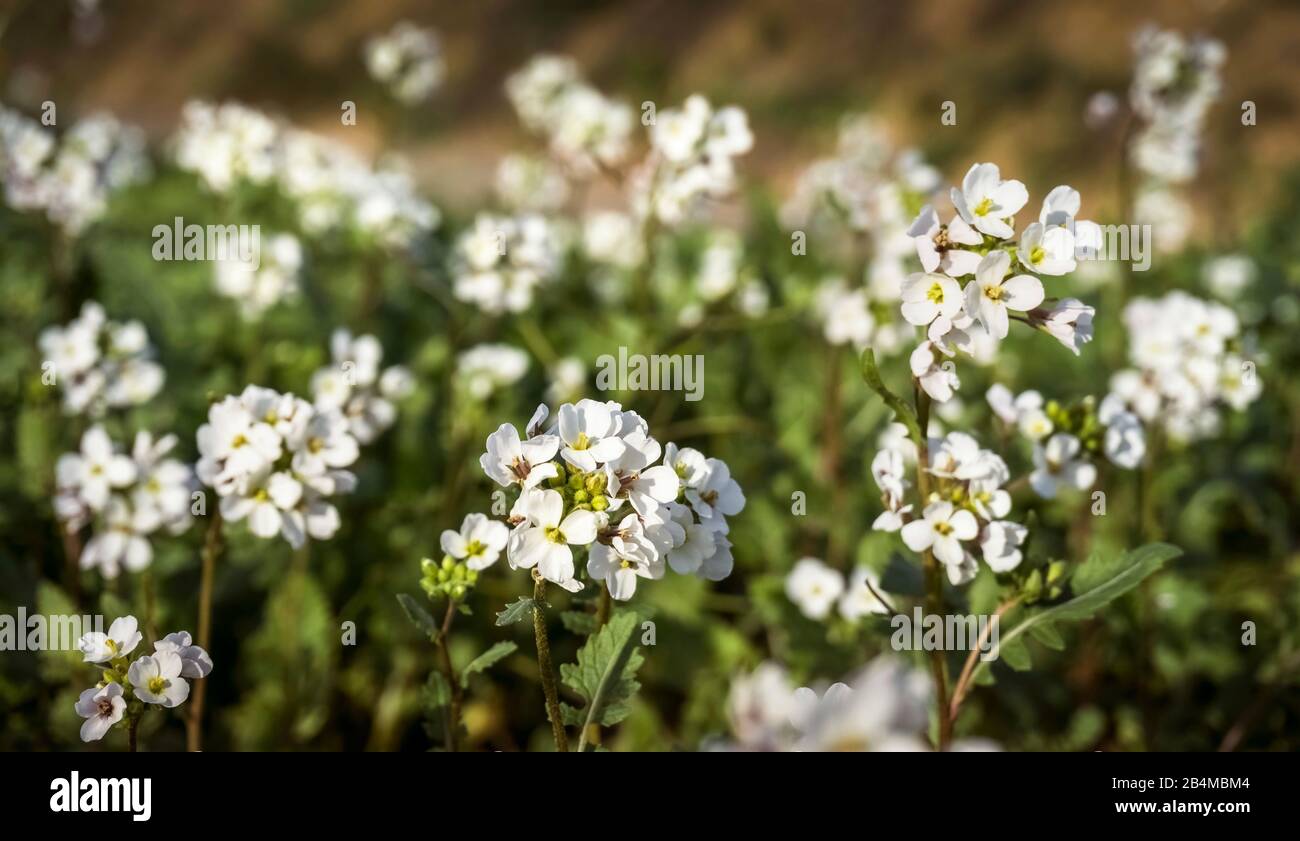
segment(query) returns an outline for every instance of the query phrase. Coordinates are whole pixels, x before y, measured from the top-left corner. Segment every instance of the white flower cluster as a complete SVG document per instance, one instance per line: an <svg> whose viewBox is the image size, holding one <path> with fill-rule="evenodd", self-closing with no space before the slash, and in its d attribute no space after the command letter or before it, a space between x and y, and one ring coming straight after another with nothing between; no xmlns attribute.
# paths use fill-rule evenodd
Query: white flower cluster
<svg viewBox="0 0 1300 841"><path fill-rule="evenodd" d="M293 395L250 385L238 397L228 396L210 407L208 421L196 431L200 457L196 468L199 479L218 492L221 514L227 521L247 520L251 533L267 539L281 534L296 550L309 539L328 540L340 528L340 516L331 498L354 490L357 478L345 468L357 461L360 446L349 430L349 423L340 410L319 408Z"/></svg>
<svg viewBox="0 0 1300 841"><path fill-rule="evenodd" d="M51 221L73 236L103 215L111 192L146 178L149 171L142 132L125 126L109 115L95 115L75 123L60 141L47 128L15 111L0 106L0 181L4 184L6 203L18 210L43 210Z"/></svg>
<svg viewBox="0 0 1300 841"><path fill-rule="evenodd" d="M162 529L174 535L184 532L191 524L190 502L195 480L189 466L167 457L178 439L171 434L155 441L150 432L138 431L130 456L118 452L105 429L95 424L82 435L79 452L63 454L56 463L55 513L70 535L93 523L93 534L80 553L79 564L84 569L98 568L105 579L115 579L123 567L134 572L148 567L154 557L149 536Z"/></svg>
<svg viewBox="0 0 1300 841"><path fill-rule="evenodd" d="M1146 452L1145 431L1141 420L1111 394L1097 407L1090 396L1069 409L1053 401L1046 401L1038 391L1028 390L1016 395L1003 385L995 384L987 391L986 398L994 413L1007 428L1016 430L1034 444L1033 459L1035 470L1028 476L1031 487L1043 498L1054 498L1061 486L1085 490L1095 483L1097 469L1088 461L1102 454L1117 467L1131 470L1139 465Z"/></svg>
<svg viewBox="0 0 1300 841"><path fill-rule="evenodd" d="M911 324L927 328L927 337L911 355L911 371L934 401L948 401L960 383L949 359L961 351L979 359L991 360L1013 317L1048 333L1076 354L1092 337L1092 308L1070 298L1057 301L1050 309L1042 309L1046 294L1038 275L1064 275L1076 269L1076 252L1094 253L1101 240L1101 228L1094 223L1075 219L1080 209L1080 194L1064 184L1052 190L1045 199L1038 218L1014 241L1013 218L1028 202L1028 194L1021 181L1003 180L996 164L979 163L966 172L961 188L952 188L951 199L957 214L945 225L932 207L925 206L909 230L924 271L910 275L901 286L902 316Z"/></svg>
<svg viewBox="0 0 1300 841"><path fill-rule="evenodd" d="M227 193L240 182L263 184L272 178L276 170L276 148L279 138L279 128L274 120L257 110L234 102L217 105L200 101L190 101L183 107L181 125L173 140L175 160L181 169L196 173L208 188L219 193Z"/></svg>
<svg viewBox="0 0 1300 841"><path fill-rule="evenodd" d="M300 221L306 231L317 235L349 226L387 247L405 248L418 236L437 227L441 216L436 208L418 195L412 178L401 166L373 166L344 144L305 131L284 127L260 111L234 103L216 105L194 100L184 107L181 125L173 140L176 161L182 169L196 173L210 190L225 194L241 183L260 184L275 183L282 192L297 204Z"/></svg>
<svg viewBox="0 0 1300 841"><path fill-rule="evenodd" d="M969 547L976 544L984 561L994 572L1001 573L1017 568L1023 559L1020 548L1029 533L1025 526L1006 519L1013 501L1005 487L1011 475L1003 457L982 447L970 434L952 431L942 438L930 438L929 443L931 493L918 517L906 499L910 483L905 477L905 462L914 453L901 447L882 449L874 456L871 468L885 509L873 524L872 529L888 532L900 531L904 543L915 552L930 551L945 568L954 586L969 582L978 572L977 559Z"/></svg>
<svg viewBox="0 0 1300 841"><path fill-rule="evenodd" d="M1146 123L1131 143L1130 154L1134 165L1145 174L1165 182L1182 183L1191 180L1197 172L1202 130L1206 113L1221 91L1220 69L1226 58L1226 52L1221 42L1206 38L1187 39L1176 32L1148 26L1138 30L1133 40L1136 63L1130 94L1131 107Z"/></svg>
<svg viewBox="0 0 1300 841"><path fill-rule="evenodd" d="M730 575L733 563L727 518L742 511L746 498L724 462L670 443L664 448L650 435L647 423L636 412L624 410L618 403L585 399L561 405L551 429L541 432L549 411L539 405L522 439L514 425L504 424L489 436L480 463L486 475L503 487L517 486L521 491L508 517L511 528L505 547L510 568L535 568L541 577L575 593L583 588L574 564L574 548L587 549L587 574L594 580L603 580L613 598L626 601L634 595L638 578L662 579L666 568L716 581Z"/></svg>
<svg viewBox="0 0 1300 841"><path fill-rule="evenodd" d="M848 116L841 125L835 156L814 161L800 176L793 194L781 210L783 225L792 229L815 227L842 228L870 235L874 253L900 258L911 251L911 244L905 234L909 220L919 205L926 201L940 188L940 175L915 148L896 149L882 123L870 115Z"/></svg>
<svg viewBox="0 0 1300 841"><path fill-rule="evenodd" d="M237 259L219 260L215 265L215 286L219 294L232 299L238 303L241 316L247 320L256 320L269 308L298 294L298 277L303 261L301 242L293 235L281 233L270 237L256 266Z"/></svg>
<svg viewBox="0 0 1300 841"><path fill-rule="evenodd" d="M923 735L928 725L932 691L929 677L894 657L877 657L847 683L833 683L821 694L809 687L795 688L786 670L776 662L764 662L751 674L738 677L732 684L727 709L734 740L715 746L725 750L803 752L905 752L929 750ZM997 746L985 740L958 740L948 748L957 751L998 750Z"/></svg>
<svg viewBox="0 0 1300 841"><path fill-rule="evenodd" d="M1203 300L1176 290L1156 299L1141 297L1130 301L1122 315L1128 333L1130 368L1115 373L1110 380L1111 395L1106 399L1114 405L1124 405L1149 425L1159 423L1170 437L1179 441L1193 441L1216 434L1221 424L1220 406L1225 405L1239 412L1260 396L1262 384L1253 362L1242 357L1240 324L1234 312L1221 303Z"/></svg>
<svg viewBox="0 0 1300 841"><path fill-rule="evenodd" d="M461 234L456 246L453 293L457 299L474 304L486 313L521 312L531 307L535 288L553 277L559 268L561 256L556 246L552 225L541 215L526 213L513 218L481 212L475 219L474 226Z"/></svg>
<svg viewBox="0 0 1300 841"><path fill-rule="evenodd" d="M646 249L638 222L626 213L612 210L595 211L587 217L584 223L582 235L582 247L587 258L598 264L624 270L631 270L642 264L646 257Z"/></svg>
<svg viewBox="0 0 1300 841"><path fill-rule="evenodd" d="M84 303L80 315L66 325L47 328L40 335L39 344L45 363L52 365L52 372L63 393L64 410L69 414L87 414L93 417L102 416L107 409L128 407L146 402L159 392L165 379L164 369L150 359L153 353L145 327L139 321L117 322L108 320L102 307L93 301Z"/></svg>
<svg viewBox="0 0 1300 841"><path fill-rule="evenodd" d="M890 355L901 349L914 333L909 326L887 316L898 299L914 244L906 232L917 207L929 201L939 186L939 174L913 149L896 149L881 122L867 115L851 115L841 124L836 155L815 161L801 175L792 196L781 209L782 223L791 230L816 230L836 247L858 249L864 241L869 251L865 287L847 283L840 277L827 277L819 287L814 304L827 342L860 348L871 345L879 357ZM857 254L843 256L855 262L861 259Z"/></svg>
<svg viewBox="0 0 1300 841"><path fill-rule="evenodd" d="M494 184L497 197L504 206L512 211L546 213L557 211L565 204L570 195L569 184L562 171L550 161L544 158L520 154L510 154L503 157L498 165Z"/></svg>
<svg viewBox="0 0 1300 841"><path fill-rule="evenodd" d="M544 54L535 57L523 68L507 78L506 93L525 128L546 139L551 153L576 176L590 176L602 169L619 166L626 159L635 122L634 111L626 104L606 97L583 80L575 62L567 57Z"/></svg>
<svg viewBox="0 0 1300 841"><path fill-rule="evenodd" d="M735 171L734 159L752 149L753 139L745 112L734 105L715 109L702 95L689 96L681 109L666 109L658 113L651 129L651 153L631 176L632 204L640 217L653 217L668 225L676 225L695 213L706 200L726 197L734 189Z"/></svg>
<svg viewBox="0 0 1300 841"><path fill-rule="evenodd" d="M407 105L413 105L426 99L441 83L446 72L439 39L435 31L420 27L409 21L400 21L387 33L370 38L365 44L364 53L367 70L373 78L387 86L395 98Z"/></svg>
<svg viewBox="0 0 1300 841"><path fill-rule="evenodd" d="M93 687L82 691L75 705L76 712L85 719L79 732L83 742L99 741L128 713L128 701L135 700L165 708L176 708L188 698L190 690L189 681L204 678L212 671L213 663L207 651L195 644L187 631L171 633L154 643L154 653L141 655L132 662L128 656L143 642L136 618L131 615L114 619L107 632L89 632L79 639L79 648L86 663L102 664L101 680Z"/></svg>
<svg viewBox="0 0 1300 841"><path fill-rule="evenodd" d="M382 369L383 349L375 335L365 335L354 337L347 329L336 329L331 338L332 365L319 369L311 378L312 400L319 411L341 411L347 421L350 434L362 445L370 444L395 423L397 411L394 403L410 395L415 387L411 373L404 366L392 366Z"/></svg>
<svg viewBox="0 0 1300 841"><path fill-rule="evenodd" d="M820 621L827 618L835 606L841 617L854 624L867 614L883 615L888 612L887 606L878 597L880 585L877 575L866 566L857 566L846 581L842 573L816 558L807 557L799 560L786 578L785 589L787 596L807 618Z"/></svg>

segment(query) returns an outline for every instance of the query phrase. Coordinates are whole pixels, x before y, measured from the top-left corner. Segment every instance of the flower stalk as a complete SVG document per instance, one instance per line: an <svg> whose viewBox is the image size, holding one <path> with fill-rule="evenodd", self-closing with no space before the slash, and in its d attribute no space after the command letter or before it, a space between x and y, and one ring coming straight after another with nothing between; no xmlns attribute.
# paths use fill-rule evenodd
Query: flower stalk
<svg viewBox="0 0 1300 841"><path fill-rule="evenodd" d="M559 705L558 695L550 653L549 642L544 613L545 579L534 569L533 573L534 585L534 595L533 616L538 662L541 680L546 702L547 714L551 724L557 752L568 752L568 741Z"/></svg>

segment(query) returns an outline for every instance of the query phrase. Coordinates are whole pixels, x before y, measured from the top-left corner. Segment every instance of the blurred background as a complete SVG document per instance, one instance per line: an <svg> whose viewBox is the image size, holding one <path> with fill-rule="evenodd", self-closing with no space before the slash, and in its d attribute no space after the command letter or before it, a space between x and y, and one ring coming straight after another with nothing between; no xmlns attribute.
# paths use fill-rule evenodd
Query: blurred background
<svg viewBox="0 0 1300 841"><path fill-rule="evenodd" d="M0 100L31 117L55 101L60 125L104 110L145 132L153 174L115 194L105 214L74 238L11 207L0 216L0 610L154 612L160 629L194 628L203 524L156 544L149 577L70 571L51 501L57 456L75 448L83 427L40 382L39 334L98 300L113 318L142 320L168 376L160 395L105 422L119 445L141 428L178 434L177 457L190 462L209 400L253 382L305 394L313 372L329 363L334 328L378 335L386 363L407 365L417 382L392 429L366 448L338 536L297 557L285 544L231 532L217 577L207 750L427 750L439 741L426 683L436 658L393 597L420 593L420 558L437 554L438 533L491 504L492 486L476 467L485 436L505 421L521 428L540 401L554 406L560 358L585 361L587 397L593 360L619 346L706 353L707 393L700 404L616 394L651 420L655 435L727 460L749 501L732 526L737 571L716 586L686 576L645 583L634 604L656 618L659 640L630 716L605 742L614 749L694 749L728 733L726 700L733 677L775 657L804 685L837 680L889 645L877 628L810 621L783 593L785 576L798 558L811 554L846 572L858 563L884 573L900 547L869 528L881 505L868 467L889 413L862 384L851 349L821 341L812 290L827 275L861 276L861 260L830 249L796 260L780 212L810 162L833 153L844 116L868 112L898 147L914 147L952 185L974 161L994 161L1029 187L1032 208L1057 183L1079 188L1087 218L1127 221L1126 117L1087 121L1098 92L1113 93L1122 113L1134 68L1132 36L1145 23L1223 42L1222 91L1206 117L1198 175L1180 188L1194 212L1185 241L1123 287L1095 285L1079 293L1098 305L1097 340L1083 355L1012 338L1006 368L962 373L965 405L943 420L955 429L988 422L982 394L993 381L1063 396L1103 393L1127 354L1119 309L1130 296L1184 289L1209 298L1203 266L1224 253L1249 255L1256 280L1234 300L1266 388L1257 404L1229 415L1214 440L1162 452L1143 502L1131 474L1113 474L1111 516L1081 537L1076 507L1044 504L1036 515L1064 535L1047 549L1069 559L1162 537L1186 555L1106 614L1072 628L1063 651L1035 648L1032 672L997 669L998 684L974 692L959 728L1017 750L1300 749L1300 317L1298 4L1281 0L1168 0L1164 2L620 2L267 2L177 3L4 0L0 5ZM498 162L511 151L539 149L506 98L505 79L543 51L573 56L586 80L609 97L673 108L694 92L748 112L754 150L737 161L738 186L702 227L686 228L655 252L664 291L653 309L582 307L590 265L568 258L556 294L523 313L496 319L447 299L457 237L483 207L497 207ZM240 192L238 216L304 240L304 299L251 322L212 290L210 265L152 261L148 231L178 214L209 219L233 207L169 159L187 101L238 102L382 160L398 156L441 220L403 250L358 235L306 232L281 196ZM546 750L549 737L526 627L495 628L491 617L530 586L502 563L485 574L451 645L462 665L497 639L517 639L521 650L472 682L464 709L467 747ZM75 655L0 653L0 749L80 749L74 700L90 675ZM436 30L446 75L418 106L403 105L366 71L365 42L403 20ZM763 313L729 302L685 319L667 298L693 278L718 227L742 242L743 277L763 287ZM457 358L482 342L525 348L528 373L486 395L458 380ZM155 715L143 735L151 750L184 749L182 717ZM584 209L624 205L618 184L597 178L573 202ZM570 663L582 639L555 622L555 660ZM356 622L357 645L339 645L340 622ZM793 492L807 493L808 516L790 515ZM356 126L339 123L342 101L357 103ZM888 377L905 382L905 355L892 357ZM957 104L957 125L939 123L944 101ZM1257 125L1241 125L1242 101L1256 104ZM1257 644L1240 644L1245 621L1257 623ZM559 596L560 608L587 609L590 602ZM120 733L91 749L122 749Z"/></svg>

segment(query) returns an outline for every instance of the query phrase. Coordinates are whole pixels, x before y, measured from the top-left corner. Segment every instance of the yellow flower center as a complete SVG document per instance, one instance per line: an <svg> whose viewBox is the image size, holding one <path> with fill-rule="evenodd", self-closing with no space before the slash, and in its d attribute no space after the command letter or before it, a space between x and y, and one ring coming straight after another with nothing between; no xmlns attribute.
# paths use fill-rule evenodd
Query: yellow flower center
<svg viewBox="0 0 1300 841"><path fill-rule="evenodd" d="M993 203L991 199L987 197L973 208L973 213L978 216L985 216L993 209Z"/></svg>
<svg viewBox="0 0 1300 841"><path fill-rule="evenodd" d="M590 440L584 431L578 435L578 436L574 443L571 445L573 450L587 450L590 446Z"/></svg>
<svg viewBox="0 0 1300 841"><path fill-rule="evenodd" d="M1036 265L1042 262L1045 257L1045 250L1040 246L1032 249L1029 256L1030 262Z"/></svg>
<svg viewBox="0 0 1300 841"><path fill-rule="evenodd" d="M238 448L248 444L248 438L241 433L236 436L232 442L232 448Z"/></svg>
<svg viewBox="0 0 1300 841"><path fill-rule="evenodd" d="M937 282L930 287L927 293L927 299L931 302L937 304L942 304L944 300L944 292L941 284Z"/></svg>
<svg viewBox="0 0 1300 841"><path fill-rule="evenodd" d="M984 287L983 293L985 297L993 301L999 301L1003 295L1003 291L1001 285L992 285Z"/></svg>
<svg viewBox="0 0 1300 841"><path fill-rule="evenodd" d="M561 531L558 527L546 527L544 533L546 539L553 543L560 544L565 542L564 537Z"/></svg>
<svg viewBox="0 0 1300 841"><path fill-rule="evenodd" d="M158 695L162 694L168 685L168 681L156 675L147 682L147 689L153 694Z"/></svg>
<svg viewBox="0 0 1300 841"><path fill-rule="evenodd" d="M951 526L946 522L939 522L934 525L934 531L943 536L949 535L953 530Z"/></svg>

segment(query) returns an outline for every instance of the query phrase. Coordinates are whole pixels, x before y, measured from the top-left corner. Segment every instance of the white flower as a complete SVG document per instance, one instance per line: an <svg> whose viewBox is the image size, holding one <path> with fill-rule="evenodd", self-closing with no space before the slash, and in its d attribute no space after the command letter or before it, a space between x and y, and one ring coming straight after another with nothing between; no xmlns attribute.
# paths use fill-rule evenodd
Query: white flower
<svg viewBox="0 0 1300 841"><path fill-rule="evenodd" d="M937 214L931 205L926 205L921 211L906 234L914 239L916 251L925 272L930 273L940 272L951 277L960 277L973 273L981 260L977 253L958 248L962 245L971 246L981 246L984 240L969 224L958 215L947 225L942 225Z"/></svg>
<svg viewBox="0 0 1300 841"><path fill-rule="evenodd" d="M111 682L100 688L90 688L83 691L75 705L76 712L86 720L80 730L80 737L83 742L97 741L103 738L111 727L122 719L126 708L126 700L122 697L123 689L120 684Z"/></svg>
<svg viewBox="0 0 1300 841"><path fill-rule="evenodd" d="M588 399L583 399L574 404L563 404L558 411L558 430L562 444L560 455L569 464L585 472L595 471L599 465L616 459L623 455L626 445L620 436L616 418L608 404Z"/></svg>
<svg viewBox="0 0 1300 841"><path fill-rule="evenodd" d="M386 84L398 100L409 105L425 99L441 83L445 70L440 43L434 30L421 28L408 21L401 21L387 34L371 37L365 44L365 57L367 68L373 78Z"/></svg>
<svg viewBox="0 0 1300 841"><path fill-rule="evenodd" d="M789 599L797 605L802 613L810 619L821 620L827 617L844 590L844 579L841 573L815 558L806 557L798 560L786 578L785 590Z"/></svg>
<svg viewBox="0 0 1300 841"><path fill-rule="evenodd" d="M1243 254L1230 254L1213 258L1207 261L1202 268L1202 276L1206 284L1213 293L1223 299L1232 300L1237 298L1255 279L1257 271L1254 261L1248 256Z"/></svg>
<svg viewBox="0 0 1300 841"><path fill-rule="evenodd" d="M823 333L828 342L835 345L846 344L859 348L867 346L871 341L876 322L871 312L866 291L862 289L849 289L842 279L835 278L825 281L817 291L815 304L817 312L823 323Z"/></svg>
<svg viewBox="0 0 1300 841"><path fill-rule="evenodd" d="M482 570L494 564L507 543L510 533L503 523L491 520L481 513L472 513L466 516L459 531L445 530L441 533L440 544L445 554L459 561L465 561L468 568L475 571Z"/></svg>
<svg viewBox="0 0 1300 841"><path fill-rule="evenodd" d="M137 479L137 467L129 457L115 452L112 441L102 427L94 425L82 435L80 453L62 455L56 466L57 480L60 487L70 489L93 510L99 511L107 506L111 492L115 489L126 487Z"/></svg>
<svg viewBox="0 0 1300 841"><path fill-rule="evenodd" d="M1039 326L1077 356L1083 345L1091 341L1093 337L1093 324L1094 308L1086 305L1074 298L1066 298L1058 301L1046 312L1040 309L1030 314L1031 322Z"/></svg>
<svg viewBox="0 0 1300 841"><path fill-rule="evenodd" d="M1002 181L998 166L991 163L980 163L972 166L964 176L961 189L953 188L951 192L951 200L961 218L980 232L1001 239L1010 238L1015 232L1007 220L1018 212L1028 200L1028 194L1023 184L1016 180Z"/></svg>
<svg viewBox="0 0 1300 841"><path fill-rule="evenodd" d="M929 549L940 562L950 567L963 565L965 553L961 542L974 539L980 530L972 512L964 510L955 510L951 502L939 501L928 504L922 514L922 519L914 520L903 527L901 533L904 543L914 551L920 552Z"/></svg>
<svg viewBox="0 0 1300 841"><path fill-rule="evenodd" d="M634 594L638 577L654 580L662 578L665 570L664 561L655 554L647 554L634 548L631 544L620 541L610 545L598 542L592 544L589 551L587 570L591 578L604 581L613 599L621 601L629 600Z"/></svg>
<svg viewBox="0 0 1300 841"><path fill-rule="evenodd" d="M751 674L738 676L732 683L727 700L727 712L732 731L741 747L759 750L772 750L781 748L787 738L792 716L798 712L799 705L785 669L777 663L767 661L760 664Z"/></svg>
<svg viewBox="0 0 1300 841"><path fill-rule="evenodd" d="M39 343L46 362L53 365L52 371L63 393L63 409L68 414L87 414L97 418L110 408L120 408L145 403L159 392L165 379L163 368L148 358L153 354L145 328L138 322L119 323L107 320L102 307L92 300L84 304L78 317L64 327L50 327L41 333Z"/></svg>
<svg viewBox="0 0 1300 841"><path fill-rule="evenodd" d="M685 497L704 525L715 531L727 532L725 518L739 514L746 504L746 498L738 483L731 477L728 465L719 459L709 457L706 461L707 473L696 488L687 487Z"/></svg>
<svg viewBox="0 0 1300 841"><path fill-rule="evenodd" d="M1063 275L1074 271L1077 266L1075 259L1075 239L1070 230L1059 226L1046 226L1042 223L1032 223L1022 233L1017 252L1018 260L1029 270L1048 275Z"/></svg>
<svg viewBox="0 0 1300 841"><path fill-rule="evenodd" d="M302 265L302 248L297 238L287 234L277 234L269 238L268 247L263 250L257 265L234 258L218 260L215 264L215 286L219 294L234 300L239 304L241 316L247 320L256 320L269 308L296 295L298 291L297 278Z"/></svg>
<svg viewBox="0 0 1300 841"><path fill-rule="evenodd" d="M154 643L155 652L171 651L181 658L182 665L180 677L194 679L206 677L212 670L213 664L209 653L200 646L193 644L191 636L186 630L169 634Z"/></svg>
<svg viewBox="0 0 1300 841"><path fill-rule="evenodd" d="M1031 486L1042 498L1055 498L1061 486L1084 490L1091 487L1096 480L1096 468L1089 462L1076 458L1082 448L1078 437L1065 433L1057 433L1047 440L1046 444L1035 444L1033 456L1035 467L1029 478Z"/></svg>
<svg viewBox="0 0 1300 841"><path fill-rule="evenodd" d="M142 640L142 636L138 629L138 623L134 616L125 616L114 620L107 634L100 632L88 632L81 637L78 644L79 649L83 654L83 662L101 663L129 655Z"/></svg>
<svg viewBox="0 0 1300 841"><path fill-rule="evenodd" d="M871 472L876 483L882 492L882 501L885 509L872 524L872 529L888 532L895 532L902 528L905 516L912 510L912 505L902 505L905 493L910 484L904 476L904 456L899 450L886 448L878 451L871 464Z"/></svg>
<svg viewBox="0 0 1300 841"><path fill-rule="evenodd" d="M522 441L514 425L505 423L487 438L486 451L480 458L480 464L486 475L504 487L517 483L525 490L534 487L541 482L559 474L557 468L551 461L559 450L560 439L553 435L539 435Z"/></svg>
<svg viewBox="0 0 1300 841"><path fill-rule="evenodd" d="M911 354L909 361L911 371L927 394L933 399L942 403L952 398L955 389L960 388L960 381L956 373L954 364L949 360L943 359L932 341L924 341Z"/></svg>
<svg viewBox="0 0 1300 841"><path fill-rule="evenodd" d="M881 591L879 580L875 573L866 566L857 566L849 576L846 590L839 600L838 607L841 616L851 622L856 622L866 615L885 615L889 612L887 606L874 594Z"/></svg>
<svg viewBox="0 0 1300 841"><path fill-rule="evenodd" d="M953 320L962 309L963 301L962 290L957 281L945 275L929 273L917 273L909 276L902 284L902 314L908 323L919 326L926 326L939 317Z"/></svg>
<svg viewBox="0 0 1300 841"><path fill-rule="evenodd" d="M984 560L993 571L1000 573L1007 572L1017 567L1023 558L1019 547L1023 544L1028 532L1026 527L1010 521L992 521L985 526L980 543Z"/></svg>
<svg viewBox="0 0 1300 841"><path fill-rule="evenodd" d="M1106 429L1103 443L1107 458L1116 465L1125 469L1135 469L1140 463L1145 454L1145 435L1142 423L1136 415L1126 409L1123 399L1116 394L1107 394L1098 408L1098 420Z"/></svg>
<svg viewBox="0 0 1300 841"><path fill-rule="evenodd" d="M1034 309L1043 301L1044 294L1041 282L1031 275L1006 276L1011 267L1010 256L1004 251L994 251L987 255L977 267L975 280L966 286L966 312L976 315L994 337L999 339L1007 337L1009 329L1008 310L1024 312Z"/></svg>
<svg viewBox="0 0 1300 841"><path fill-rule="evenodd" d="M142 657L130 665L127 676L132 684L136 697L146 703L157 704L167 708L178 706L188 698L190 688L188 682L180 677L185 663L175 650L164 649Z"/></svg>
<svg viewBox="0 0 1300 841"><path fill-rule="evenodd" d="M470 394L477 399L485 399L498 389L512 385L524 376L528 369L529 357L522 351L506 344L479 344L461 353L457 360L457 375Z"/></svg>
<svg viewBox="0 0 1300 841"><path fill-rule="evenodd" d="M530 497L527 513L527 524L508 544L508 560L512 568L537 568L542 577L566 588L580 589L581 583L574 580L574 566L571 545L586 546L596 539L598 523L596 516L590 511L577 509L564 516L564 500L559 492L552 490L539 491L533 490L526 492Z"/></svg>

